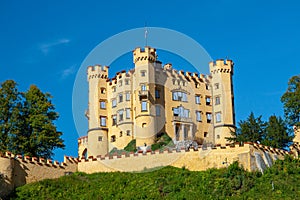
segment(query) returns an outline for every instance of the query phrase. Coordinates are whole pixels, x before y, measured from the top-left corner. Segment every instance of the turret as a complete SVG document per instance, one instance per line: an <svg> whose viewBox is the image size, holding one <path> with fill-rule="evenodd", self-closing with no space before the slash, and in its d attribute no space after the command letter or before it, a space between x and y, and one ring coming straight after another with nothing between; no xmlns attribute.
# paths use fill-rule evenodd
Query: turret
<svg viewBox="0 0 300 200"><path fill-rule="evenodd" d="M230 60L219 59L214 62L209 62L210 72L212 77L210 86L212 97L213 109L214 141L215 144L224 144L228 143L226 137L231 137L231 131L235 131L235 123L234 102L234 98L232 78L233 74L233 67L234 63Z"/></svg>
<svg viewBox="0 0 300 200"><path fill-rule="evenodd" d="M107 122L107 85L106 81L108 77L108 72L109 66L104 66L97 65L93 66L89 66L87 70L87 80L89 84L89 102L88 109L86 113L88 120L88 128L89 126L88 135L88 150L87 155L90 156L104 155L108 152L107 139L108 135Z"/></svg>

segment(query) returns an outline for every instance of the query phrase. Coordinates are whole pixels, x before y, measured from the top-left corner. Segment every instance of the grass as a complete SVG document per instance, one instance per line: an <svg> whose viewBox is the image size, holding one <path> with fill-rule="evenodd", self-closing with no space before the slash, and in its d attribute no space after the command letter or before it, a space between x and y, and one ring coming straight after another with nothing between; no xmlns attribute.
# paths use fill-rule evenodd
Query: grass
<svg viewBox="0 0 300 200"><path fill-rule="evenodd" d="M120 172L87 174L78 172L71 175L52 180L46 180L22 186L16 189L11 199L115 199L298 199L300 195L300 161L288 157L283 161L278 161L262 175L260 172L248 172L239 167L238 163L234 163L227 168L221 169L211 169L201 172L193 172L183 168L166 167L159 170L143 173L124 173Z"/></svg>

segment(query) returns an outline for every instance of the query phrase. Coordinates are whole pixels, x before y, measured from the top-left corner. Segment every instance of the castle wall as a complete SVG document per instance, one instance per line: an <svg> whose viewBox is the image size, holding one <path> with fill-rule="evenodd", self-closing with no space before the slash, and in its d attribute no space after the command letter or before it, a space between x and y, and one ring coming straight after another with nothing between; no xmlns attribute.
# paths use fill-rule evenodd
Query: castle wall
<svg viewBox="0 0 300 200"><path fill-rule="evenodd" d="M64 157L64 162L60 163L56 161L46 160L39 158L31 157L33 158L27 156L23 157L19 155L15 156L9 153L7 153L0 158L0 172L3 178L0 182L0 197L3 197L7 195L16 187L21 186L25 184L34 182L39 181L45 179L49 179L58 178L65 175L66 173L75 172L77 171L77 159L69 157Z"/></svg>
<svg viewBox="0 0 300 200"><path fill-rule="evenodd" d="M163 167L168 165L176 167L184 167L192 171L202 171L211 168L219 168L226 167L235 161L238 161L248 171L260 170L271 165L274 160L279 159L283 159L288 152L255 144L244 144L244 146L238 146L240 145L211 148L201 149L196 151L192 149L188 151L182 150L178 152L176 151L152 152L133 154L126 154L119 156L90 158L87 160L80 160L78 164L78 171L89 173L102 172L112 172L116 171L133 172L143 171L143 170L147 169Z"/></svg>

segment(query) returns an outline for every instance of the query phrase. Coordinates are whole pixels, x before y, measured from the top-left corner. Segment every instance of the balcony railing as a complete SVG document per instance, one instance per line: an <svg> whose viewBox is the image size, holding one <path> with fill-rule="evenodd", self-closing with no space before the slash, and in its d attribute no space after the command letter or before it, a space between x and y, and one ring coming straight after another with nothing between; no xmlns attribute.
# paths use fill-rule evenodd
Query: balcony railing
<svg viewBox="0 0 300 200"><path fill-rule="evenodd" d="M192 118L183 117L177 116L173 116L173 120L175 121L186 122L192 122Z"/></svg>
<svg viewBox="0 0 300 200"><path fill-rule="evenodd" d="M140 91L139 92L139 96L142 97L148 97L149 91L147 90L142 90Z"/></svg>

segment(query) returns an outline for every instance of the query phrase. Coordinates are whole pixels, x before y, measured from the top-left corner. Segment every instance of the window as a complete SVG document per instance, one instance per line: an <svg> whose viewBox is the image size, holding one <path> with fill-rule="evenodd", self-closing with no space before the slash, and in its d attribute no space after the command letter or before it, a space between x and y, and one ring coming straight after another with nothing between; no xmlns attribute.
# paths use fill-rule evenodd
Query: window
<svg viewBox="0 0 300 200"><path fill-rule="evenodd" d="M113 99L112 102L112 107L116 107L117 103L116 99Z"/></svg>
<svg viewBox="0 0 300 200"><path fill-rule="evenodd" d="M120 133L119 137L122 137L123 136L123 132L121 130Z"/></svg>
<svg viewBox="0 0 300 200"><path fill-rule="evenodd" d="M123 120L123 110L119 110L119 122L122 122Z"/></svg>
<svg viewBox="0 0 300 200"><path fill-rule="evenodd" d="M119 87L123 86L122 85L122 81L120 79L119 83Z"/></svg>
<svg viewBox="0 0 300 200"><path fill-rule="evenodd" d="M105 94L106 93L106 89L105 88L101 88L100 90L101 94Z"/></svg>
<svg viewBox="0 0 300 200"><path fill-rule="evenodd" d="M159 105L157 105L155 106L156 112L156 116L160 116L161 114L161 110Z"/></svg>
<svg viewBox="0 0 300 200"><path fill-rule="evenodd" d="M111 142L115 142L116 141L116 137L117 136L113 135L111 137Z"/></svg>
<svg viewBox="0 0 300 200"><path fill-rule="evenodd" d="M144 84L141 85L141 90L144 91L148 90L147 89L146 85Z"/></svg>
<svg viewBox="0 0 300 200"><path fill-rule="evenodd" d="M130 93L128 91L126 94L126 101L130 101Z"/></svg>
<svg viewBox="0 0 300 200"><path fill-rule="evenodd" d="M141 76L144 77L146 76L146 71L144 70L142 71L141 72Z"/></svg>
<svg viewBox="0 0 300 200"><path fill-rule="evenodd" d="M198 83L196 83L195 86L195 88L200 88L200 84Z"/></svg>
<svg viewBox="0 0 300 200"><path fill-rule="evenodd" d="M220 97L218 95L215 99L215 105L219 105L220 103Z"/></svg>
<svg viewBox="0 0 300 200"><path fill-rule="evenodd" d="M123 95L121 94L119 94L119 103L123 102Z"/></svg>
<svg viewBox="0 0 300 200"><path fill-rule="evenodd" d="M100 126L106 126L106 117L102 116L100 118Z"/></svg>
<svg viewBox="0 0 300 200"><path fill-rule="evenodd" d="M185 107L179 106L181 107L173 108L173 116L177 116L185 118L189 118L190 116L190 112L189 110L184 108Z"/></svg>
<svg viewBox="0 0 300 200"><path fill-rule="evenodd" d="M187 102L187 94L183 92L177 91L175 92L173 92L172 97L173 95L173 100L176 101L182 101Z"/></svg>
<svg viewBox="0 0 300 200"><path fill-rule="evenodd" d="M146 101L142 101L141 105L142 103L141 107L142 106L141 112L142 111L147 111L147 102Z"/></svg>
<svg viewBox="0 0 300 200"><path fill-rule="evenodd" d="M211 123L212 118L211 113L206 113L207 123Z"/></svg>
<svg viewBox="0 0 300 200"><path fill-rule="evenodd" d="M126 119L130 119L130 108L126 108Z"/></svg>
<svg viewBox="0 0 300 200"><path fill-rule="evenodd" d="M100 101L100 108L102 109L106 109L106 102L104 101Z"/></svg>
<svg viewBox="0 0 300 200"><path fill-rule="evenodd" d="M219 83L216 83L215 85L215 89L219 89Z"/></svg>
<svg viewBox="0 0 300 200"><path fill-rule="evenodd" d="M204 132L204 136L205 138L208 137L208 132Z"/></svg>
<svg viewBox="0 0 300 200"><path fill-rule="evenodd" d="M147 124L146 123L142 123L142 128L146 127Z"/></svg>
<svg viewBox="0 0 300 200"><path fill-rule="evenodd" d="M210 97L206 97L206 105L211 105L211 98Z"/></svg>
<svg viewBox="0 0 300 200"><path fill-rule="evenodd" d="M217 112L216 115L216 120L217 124L219 122L221 122L221 112Z"/></svg>
<svg viewBox="0 0 300 200"><path fill-rule="evenodd" d="M201 96L197 95L195 97L195 102L196 104L200 104L200 97Z"/></svg>
<svg viewBox="0 0 300 200"><path fill-rule="evenodd" d="M114 87L116 86L112 87L112 91L115 92L116 92L116 87Z"/></svg>
<svg viewBox="0 0 300 200"><path fill-rule="evenodd" d="M118 116L114 115L112 117L112 126L115 126L117 123L117 117Z"/></svg>
<svg viewBox="0 0 300 200"><path fill-rule="evenodd" d="M202 121L201 116L201 111L196 111L196 119L199 123L200 122Z"/></svg>
<svg viewBox="0 0 300 200"><path fill-rule="evenodd" d="M217 135L217 139L220 139L220 135Z"/></svg>
<svg viewBox="0 0 300 200"><path fill-rule="evenodd" d="M156 89L155 92L155 98L158 98L156 99L160 98L160 91Z"/></svg>
<svg viewBox="0 0 300 200"><path fill-rule="evenodd" d="M130 136L131 135L130 130L127 130L126 133L127 136Z"/></svg>
<svg viewBox="0 0 300 200"><path fill-rule="evenodd" d="M206 90L209 90L209 86L210 85L206 84Z"/></svg>
<svg viewBox="0 0 300 200"><path fill-rule="evenodd" d="M183 86L186 86L186 82L184 80L182 83Z"/></svg>
<svg viewBox="0 0 300 200"><path fill-rule="evenodd" d="M129 81L130 83L129 79L125 79L125 85L129 85Z"/></svg>
<svg viewBox="0 0 300 200"><path fill-rule="evenodd" d="M98 141L102 141L103 139L103 137L102 136L98 136Z"/></svg>

